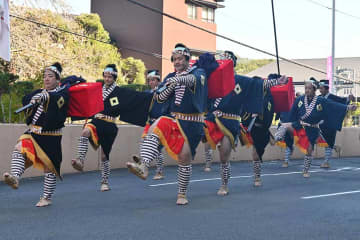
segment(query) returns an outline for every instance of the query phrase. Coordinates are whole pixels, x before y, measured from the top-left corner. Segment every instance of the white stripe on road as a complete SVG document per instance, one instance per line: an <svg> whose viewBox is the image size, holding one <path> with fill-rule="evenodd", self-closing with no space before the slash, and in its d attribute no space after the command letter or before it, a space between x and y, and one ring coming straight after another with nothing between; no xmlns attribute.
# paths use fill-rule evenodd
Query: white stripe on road
<svg viewBox="0 0 360 240"><path fill-rule="evenodd" d="M342 192L327 194L319 195L315 195L311 196L301 197L301 199L312 199L317 198L328 197L340 195L345 195L349 194L360 193L360 190L358 190L354 191Z"/></svg>
<svg viewBox="0 0 360 240"><path fill-rule="evenodd" d="M345 168L341 168L332 170L317 170L309 171L310 173L327 172L336 172L350 170L355 171L360 170L360 168L347 167L343 167ZM302 172L303 171L298 171L296 172L287 172L281 173L265 174L260 175L262 176L279 176L286 175L301 174ZM199 182L210 181L220 180L222 178L210 178L206 179L190 180L191 183L195 182ZM151 187L157 187L161 186L174 185L178 183L176 182L168 182L170 183L165 183L149 185ZM236 176L230 178L232 179L245 178L251 178L254 176L252 175L239 175L241 176Z"/></svg>

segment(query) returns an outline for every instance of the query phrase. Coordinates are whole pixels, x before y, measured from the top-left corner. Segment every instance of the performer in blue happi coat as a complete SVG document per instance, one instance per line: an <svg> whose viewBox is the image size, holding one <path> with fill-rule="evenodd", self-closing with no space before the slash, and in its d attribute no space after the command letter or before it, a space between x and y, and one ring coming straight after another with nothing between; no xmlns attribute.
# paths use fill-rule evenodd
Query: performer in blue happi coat
<svg viewBox="0 0 360 240"><path fill-rule="evenodd" d="M242 145L246 145L248 147L252 145L253 147L252 156L253 160L254 182L254 186L258 187L262 185L261 180L261 167L262 157L265 151L266 147L270 141L272 136L269 130L270 126L271 126L274 114L274 104L272 96L269 87L264 90L264 100L261 106L262 110L260 114L253 114L249 112L244 111L241 116L241 126L242 130L241 133L240 138ZM278 77L278 74L270 74L269 77L270 78Z"/></svg>
<svg viewBox="0 0 360 240"><path fill-rule="evenodd" d="M192 170L191 161L194 157L196 148L200 141L203 134L204 114L207 102L207 77L206 73L203 69L196 66L189 67L190 53L189 48L182 44L177 44L172 53L171 59L174 65L176 71L168 75L165 79L166 83L164 88L160 88L156 97L157 101L163 102L169 115L161 117L154 122L145 138L140 150L140 159L127 163L129 170L137 176L145 180L148 175L148 168L151 162L158 156L160 143L164 146L170 156L178 162L178 192L176 204L180 205L184 205L188 203L186 194Z"/></svg>
<svg viewBox="0 0 360 240"><path fill-rule="evenodd" d="M14 189L19 188L19 181L26 168L31 166L44 172L44 187L43 194L36 206L39 207L45 207L52 204L52 197L56 188L56 176L61 178L60 171L62 160L62 150L61 146L62 132L67 115L69 100L69 96L68 85L59 87L62 69L60 63L55 63L45 69L43 80L45 88L36 90L29 94L23 97L22 102L25 107L30 103L34 106L26 110L26 123L29 128L19 139L12 154L11 169L11 173L4 173L4 182Z"/></svg>
<svg viewBox="0 0 360 240"><path fill-rule="evenodd" d="M322 135L328 146L325 147L325 153L324 162L319 166L322 168L328 168L330 167L329 160L331 158L334 147L336 136L336 130L332 130L328 128L325 128L325 125L320 125L320 128ZM347 98L343 97L340 97L330 93L329 90L329 80L320 80L320 87L319 89L322 97L326 98L339 103L348 105L350 102L355 100L354 96L350 94Z"/></svg>
<svg viewBox="0 0 360 240"><path fill-rule="evenodd" d="M159 101L153 101L151 106L150 108L148 120L142 134L141 139L142 137L140 144L141 145L144 138L145 138L148 133L150 127L156 120L157 119L162 116L165 115L163 104L158 102ZM163 86L163 83L161 83L161 76L158 70L149 70L146 77L147 83L150 87L151 89L146 91L151 92L155 92L159 87ZM156 159L156 172L154 177L152 178L155 180L160 180L164 178L163 169L164 160L164 156L162 153L162 145L159 149L159 154L157 158Z"/></svg>
<svg viewBox="0 0 360 240"><path fill-rule="evenodd" d="M320 130L319 125L323 125L324 128L333 130L334 131L340 131L341 129L343 120L348 110L355 110L357 106L341 104L320 96L316 96L315 93L318 87L318 82L312 78L305 82L305 95L298 97L294 103L290 112L289 123L282 123L282 124L275 135L277 141L282 139L287 131L293 132L295 137L295 142L303 152L305 152L303 176L306 177L310 177L309 171L313 157L312 156L314 146L320 134Z"/></svg>
<svg viewBox="0 0 360 240"><path fill-rule="evenodd" d="M294 150L294 139L293 134L289 133L291 132L286 132L284 139L284 140L276 142L276 146L277 145L280 147L285 149L285 152L284 161L282 165L282 167L287 168L289 165L289 161L292 154ZM283 123L288 122L289 114L289 112L282 112L276 115L278 116L275 118L280 120L278 127L280 127L282 122Z"/></svg>
<svg viewBox="0 0 360 240"><path fill-rule="evenodd" d="M263 113L262 105L268 100L263 95L264 91L273 86L279 84L286 83L287 79L286 77L277 77L264 80L260 78L251 78L239 75L235 75L235 89L225 97L212 100L209 109L205 122L206 123L205 132L206 139L212 150L216 150L216 145L220 144L219 149L221 165L220 165L222 184L218 191L218 195L227 195L229 191L228 188L228 181L230 177L230 167L229 158L231 153L231 149L235 149L238 136L240 132L240 126L239 124L241 112L259 113L257 114ZM236 58L231 51L225 51L227 58L232 59L235 67L236 65Z"/></svg>
<svg viewBox="0 0 360 240"><path fill-rule="evenodd" d="M94 115L89 122L86 123L80 136L78 142L77 153L77 157L71 161L73 168L79 171L83 171L89 142L96 151L101 146L101 182L100 191L109 191L110 189L109 183L110 169L110 155L118 130L115 119L120 115L120 120L133 124L141 126L145 126L148 116L154 93L148 92L138 92L128 88L117 86L116 81L118 75L118 71L115 64L108 64L105 68L103 72L104 83L102 91L102 99L104 103L104 110L101 112Z"/></svg>

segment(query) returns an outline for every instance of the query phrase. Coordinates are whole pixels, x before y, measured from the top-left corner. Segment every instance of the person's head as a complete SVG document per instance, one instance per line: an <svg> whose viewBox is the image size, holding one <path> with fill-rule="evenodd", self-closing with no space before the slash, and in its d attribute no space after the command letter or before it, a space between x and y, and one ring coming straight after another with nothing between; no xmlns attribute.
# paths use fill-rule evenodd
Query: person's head
<svg viewBox="0 0 360 240"><path fill-rule="evenodd" d="M59 85L60 81L61 74L62 70L62 67L60 63L56 62L50 66L45 68L43 81L44 85L44 87L46 90L50 90L54 89Z"/></svg>
<svg viewBox="0 0 360 240"><path fill-rule="evenodd" d="M316 79L312 77L309 80L305 81L305 95L311 97L315 96L315 93L318 87L318 83Z"/></svg>
<svg viewBox="0 0 360 240"><path fill-rule="evenodd" d="M236 66L237 62L237 58L233 52L231 51L226 50L224 53L224 55L223 55L225 59L229 59L233 61L234 67Z"/></svg>
<svg viewBox="0 0 360 240"><path fill-rule="evenodd" d="M329 80L327 80L323 79L325 80L320 80L319 87L320 85L319 89L322 96L324 96L329 93Z"/></svg>
<svg viewBox="0 0 360 240"><path fill-rule="evenodd" d="M189 66L189 61L191 56L189 48L188 48L183 44L180 43L176 44L174 49L172 52L171 60L173 64L176 71L177 72L182 72L186 70Z"/></svg>
<svg viewBox="0 0 360 240"><path fill-rule="evenodd" d="M158 70L149 70L147 73L147 77L146 77L148 85L152 88L150 89L155 89L159 84L161 80L161 77Z"/></svg>
<svg viewBox="0 0 360 240"><path fill-rule="evenodd" d="M118 73L117 69L115 64L108 64L105 68L103 72L104 83L106 86L110 86L111 85L116 81Z"/></svg>

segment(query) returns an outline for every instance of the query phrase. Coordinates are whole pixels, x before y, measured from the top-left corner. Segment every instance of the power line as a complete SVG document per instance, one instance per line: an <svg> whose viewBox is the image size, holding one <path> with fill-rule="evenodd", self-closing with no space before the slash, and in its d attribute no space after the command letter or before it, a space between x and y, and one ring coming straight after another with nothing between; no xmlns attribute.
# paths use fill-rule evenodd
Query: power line
<svg viewBox="0 0 360 240"><path fill-rule="evenodd" d="M333 8L328 6L313 0L305 0L316 5L320 6L329 10L333 10L331 9ZM346 12L336 9L335 10L335 11L346 16L348 16L354 18L358 20L360 20L360 17L355 15L350 14Z"/></svg>
<svg viewBox="0 0 360 240"><path fill-rule="evenodd" d="M129 2L135 5L137 5L143 8L174 20L202 31L210 34L216 36L237 44L251 49L276 58L276 54L271 53L267 51L260 49L244 43L233 39L224 35L216 33L183 20L167 13L165 13L159 10L138 2L139 1L131 0L126 0ZM305 68L324 74L327 74L327 72L323 70L301 63L297 62L293 60L289 59L279 56L279 59L286 61ZM351 82L360 84L360 82L351 80L335 74L333 74L335 77Z"/></svg>
<svg viewBox="0 0 360 240"><path fill-rule="evenodd" d="M30 22L37 25L53 29L63 32L81 37L99 42L106 44L108 44L114 46L111 42L101 40L82 34L74 32L64 29L54 26L43 23L30 19L21 17L13 14L9 14L9 16L28 22ZM119 50L123 49L139 53L144 55L151 56L162 59L169 60L171 59L166 58L161 55L156 53L148 52L132 48L126 47L120 47Z"/></svg>

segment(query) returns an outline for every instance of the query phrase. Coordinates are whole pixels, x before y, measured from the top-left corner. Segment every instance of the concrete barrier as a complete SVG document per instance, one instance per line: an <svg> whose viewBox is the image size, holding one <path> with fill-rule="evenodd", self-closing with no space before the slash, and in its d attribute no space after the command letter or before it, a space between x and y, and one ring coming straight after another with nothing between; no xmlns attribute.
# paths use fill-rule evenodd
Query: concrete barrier
<svg viewBox="0 0 360 240"><path fill-rule="evenodd" d="M132 154L137 154L139 147L139 138L142 132L142 128L130 125L119 125L118 135L113 147L110 158L112 168L124 168L126 161L130 160ZM20 135L27 129L25 125L21 124L0 124L0 138L1 142L0 149L0 154L1 158L0 163L1 174L6 171L10 171L11 154L15 144ZM61 170L62 174L72 173L77 172L71 167L70 160L76 156L77 141L82 129L82 125L68 125L64 128L62 141L63 159ZM359 140L360 128L345 128L337 134L336 145L340 146L341 150L341 157L349 157L360 156L360 142ZM85 167L85 171L93 171L99 169L100 155L99 151L95 151L89 146ZM269 145L266 149L263 160L272 160L283 159L284 151L278 147ZM237 147L236 152L232 152L231 161L247 161L251 160L251 150L244 147ZM200 144L197 150L197 154L194 161L195 164L204 162L204 153L203 144ZM44 174L35 169L31 168L25 171L24 177L40 176ZM322 157L324 154L324 148L317 148L315 151L315 157ZM165 154L165 165L174 165L177 163ZM303 158L303 154L296 148L292 158ZM214 156L214 161L218 163L219 159L217 151ZM275 128L271 129L274 133ZM335 152L333 157L336 157Z"/></svg>

